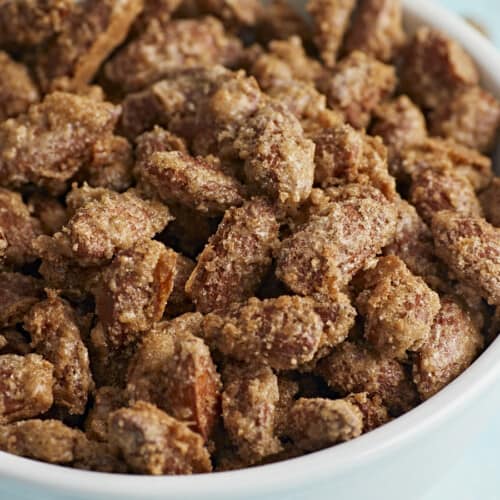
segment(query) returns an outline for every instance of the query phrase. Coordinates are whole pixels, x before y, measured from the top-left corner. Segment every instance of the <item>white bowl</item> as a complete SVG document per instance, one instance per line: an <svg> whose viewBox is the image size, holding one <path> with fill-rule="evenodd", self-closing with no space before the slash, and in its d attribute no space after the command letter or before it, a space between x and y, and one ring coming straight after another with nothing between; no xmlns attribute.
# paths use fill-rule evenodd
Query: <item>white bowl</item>
<svg viewBox="0 0 500 500"><path fill-rule="evenodd" d="M469 442L491 418L498 407L500 396L497 386L500 376L500 340L496 340L467 371L438 394L415 409L392 422L353 441L299 458L246 470L193 476L170 476L156 477L94 473L51 465L0 452L0 499L64 499L95 500L100 499L225 500L256 499L265 500L292 499L379 500L409 500L417 498L443 476L444 472L460 457ZM482 84L500 99L500 55L488 41L458 17L428 0L403 0L406 26L409 31L422 24L439 28L461 43L475 60L481 71ZM294 4L303 6L305 2L294 0Z"/></svg>

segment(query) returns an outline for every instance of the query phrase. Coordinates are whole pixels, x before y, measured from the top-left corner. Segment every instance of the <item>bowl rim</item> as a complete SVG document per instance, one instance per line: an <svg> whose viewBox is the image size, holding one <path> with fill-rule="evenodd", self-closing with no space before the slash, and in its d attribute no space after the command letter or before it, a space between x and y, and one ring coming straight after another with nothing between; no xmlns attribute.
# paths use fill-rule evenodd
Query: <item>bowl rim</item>
<svg viewBox="0 0 500 500"><path fill-rule="evenodd" d="M383 457L403 446L417 436L436 427L466 406L468 401L479 396L500 377L500 339L496 339L466 371L436 395L409 412L377 429L348 442L307 455L271 464L235 471L219 472L189 476L144 476L84 471L45 463L20 457L0 451L0 478L50 490L77 494L118 496L122 498L157 496L176 498L217 495L222 498L231 498L232 494L241 493L243 488L255 495L287 490L299 485L339 475L346 471ZM500 53L489 41L457 15L430 0L402 0L405 20L417 25L424 24L440 29L459 42L473 58L480 70L483 86L500 98L500 74L495 75L495 68L500 68Z"/></svg>

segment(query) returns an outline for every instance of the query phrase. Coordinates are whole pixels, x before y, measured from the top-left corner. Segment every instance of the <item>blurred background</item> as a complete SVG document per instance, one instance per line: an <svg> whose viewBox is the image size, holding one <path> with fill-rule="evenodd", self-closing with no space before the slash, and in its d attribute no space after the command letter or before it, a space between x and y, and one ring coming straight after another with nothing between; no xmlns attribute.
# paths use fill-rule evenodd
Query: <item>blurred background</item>
<svg viewBox="0 0 500 500"><path fill-rule="evenodd" d="M500 24L500 0L435 0L435 1L473 21L481 26L486 32L489 38L494 42L497 47L500 47L500 31L498 27ZM498 497L500 498L500 493Z"/></svg>
<svg viewBox="0 0 500 500"><path fill-rule="evenodd" d="M466 455L460 459L457 465L421 500L500 500L500 475L498 467L498 451L500 447L500 419L494 419L482 432L480 437L471 445ZM495 45L500 49L500 0L434 0L437 2L479 25ZM436 450L436 454L442 453L446 454L447 450Z"/></svg>

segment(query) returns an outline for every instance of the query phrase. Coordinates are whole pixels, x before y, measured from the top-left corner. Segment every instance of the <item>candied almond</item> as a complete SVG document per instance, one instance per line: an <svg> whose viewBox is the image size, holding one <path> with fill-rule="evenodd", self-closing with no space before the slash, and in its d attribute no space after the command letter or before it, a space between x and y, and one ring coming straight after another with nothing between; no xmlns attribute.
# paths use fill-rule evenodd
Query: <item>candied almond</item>
<svg viewBox="0 0 500 500"><path fill-rule="evenodd" d="M109 418L109 438L111 443L119 448L126 462L134 472L157 475L168 474L188 474L208 472L212 469L208 451L204 446L202 437L189 429L187 425L173 418L153 405L140 401L129 408L120 409L112 413Z"/></svg>
<svg viewBox="0 0 500 500"><path fill-rule="evenodd" d="M188 313L167 321L162 321L153 326L143 337L128 365L127 384L127 390L129 397L133 402L141 400L155 404L161 409L169 410L161 406L166 402L164 395L164 378L161 372L172 357L174 352L174 336L179 332L186 332L198 335L203 317L198 313Z"/></svg>
<svg viewBox="0 0 500 500"><path fill-rule="evenodd" d="M322 214L314 215L292 235L283 241L278 250L276 276L295 292L306 295L316 292L328 295L346 286L353 276L365 266L368 260L376 256L384 246L390 242L394 234L396 215L395 207L376 189L352 184L329 192L334 199L328 203Z"/></svg>
<svg viewBox="0 0 500 500"><path fill-rule="evenodd" d="M402 20L402 8L400 0L361 0L355 11L348 31L346 35L343 50L349 52L360 50L383 61L391 61L398 52L406 39L403 29Z"/></svg>
<svg viewBox="0 0 500 500"><path fill-rule="evenodd" d="M395 198L396 194L395 180L388 173L387 154L386 149L379 138L369 136L360 131L356 130L349 125L341 125L331 129L325 129L312 137L316 145L315 154L315 183L324 188L331 186L348 183L369 184L382 191L387 198L391 200Z"/></svg>
<svg viewBox="0 0 500 500"><path fill-rule="evenodd" d="M317 371L325 380L331 388L343 396L347 396L351 393L360 392L366 392L371 395L378 393L392 416L397 416L409 410L418 404L418 395L402 364L396 360L382 356L371 350L367 346L349 341L345 341L333 350L331 355L325 358L319 363Z"/></svg>
<svg viewBox="0 0 500 500"><path fill-rule="evenodd" d="M53 35L61 31L65 25L65 20L74 7L74 0L58 0L54 1L40 0L17 0L14 2L5 2L0 10L0 46L4 47L15 47L34 46L43 42Z"/></svg>
<svg viewBox="0 0 500 500"><path fill-rule="evenodd" d="M37 354L28 354L24 356L13 354L2 354L0 358L0 424L4 424L19 420L35 417L46 412L53 405L53 365Z"/></svg>
<svg viewBox="0 0 500 500"><path fill-rule="evenodd" d="M89 188L85 186L72 191L84 194L82 206L78 207L76 211L62 230L53 236L53 242L59 249L59 253L74 260L83 267L90 267L108 263L119 250L127 250L143 239L152 237L163 229L171 219L168 208L160 202L145 200L139 197L135 191L131 190L121 194L113 191L101 188Z"/></svg>
<svg viewBox="0 0 500 500"><path fill-rule="evenodd" d="M311 297L282 296L275 299L260 300L254 297L242 304L234 304L223 316L213 313L206 315L203 322L202 335L209 345L215 347L224 354L234 359L247 362L258 361L277 369L292 369L311 360L319 348L324 332L324 322L315 309L317 303Z"/></svg>
<svg viewBox="0 0 500 500"><path fill-rule="evenodd" d="M426 139L427 133L425 117L421 110L404 94L392 100L385 101L375 108L373 115L374 119L370 129L371 136L372 135L381 137L388 149L390 157L397 155L401 149L421 142Z"/></svg>
<svg viewBox="0 0 500 500"><path fill-rule="evenodd" d="M445 167L441 169L433 168L429 168L418 171L414 174L410 188L409 197L410 201L414 205L422 219L428 224L432 223L432 218L434 214L442 210L451 210L461 214L473 217L482 217L482 211L481 206L473 188L467 177L461 173Z"/></svg>
<svg viewBox="0 0 500 500"><path fill-rule="evenodd" d="M155 152L141 165L139 175L146 186L151 186L160 198L167 203L176 203L212 216L220 214L232 206L237 206L243 204L245 192L243 186L234 178L226 173L215 164L202 157L193 157L179 151Z"/></svg>
<svg viewBox="0 0 500 500"><path fill-rule="evenodd" d="M396 87L396 75L393 67L380 62L364 52L354 51L338 62L331 74L323 78L320 87L327 97L327 101L329 106L342 112L347 123L356 128L363 128L368 126L373 112L382 100L390 96Z"/></svg>
<svg viewBox="0 0 500 500"><path fill-rule="evenodd" d="M356 0L308 0L306 8L313 21L313 39L320 53L322 59L325 65L330 68L335 66L337 55L350 22L351 15L356 5Z"/></svg>
<svg viewBox="0 0 500 500"><path fill-rule="evenodd" d="M468 313L453 299L449 297L443 297L441 303L441 308L435 319L430 336L416 354L413 365L413 379L420 395L424 400L429 398L463 372L475 359L483 347L484 340Z"/></svg>
<svg viewBox="0 0 500 500"><path fill-rule="evenodd" d="M275 433L275 428L279 395L277 377L269 367L249 365L248 366L230 365L225 368L223 376L224 382L224 389L222 395L222 414L225 428L240 457L250 464L281 451L281 445Z"/></svg>
<svg viewBox="0 0 500 500"><path fill-rule="evenodd" d="M21 194L10 190L6 189L0 187L0 231L6 243L3 253L6 265L21 266L36 259L33 247L33 240L42 232L40 222L35 218L31 216L30 209L23 201Z"/></svg>
<svg viewBox="0 0 500 500"><path fill-rule="evenodd" d="M241 42L235 37L226 33L221 22L213 17L207 17L199 19L175 19L164 25L157 22L150 23L146 29L122 48L105 64L104 69L105 76L112 84L117 86L126 92L137 91L159 80L166 75L169 71L181 68L211 66L218 64L230 66L235 65L242 50Z"/></svg>
<svg viewBox="0 0 500 500"><path fill-rule="evenodd" d="M500 229L493 226L481 218L464 215L449 211L441 211L436 214L432 221L432 231L437 254L449 267L454 274L465 284L475 288L479 294L485 298L490 305L500 305Z"/></svg>
<svg viewBox="0 0 500 500"><path fill-rule="evenodd" d="M31 182L40 187L44 187L55 195L65 191L67 182L82 166L89 156L91 147L104 133L111 132L119 116L120 108L109 103L96 101L92 99L63 92L55 92L46 95L42 103L32 104L27 113L6 121L0 124L0 185L18 187Z"/></svg>
<svg viewBox="0 0 500 500"><path fill-rule="evenodd" d="M321 398L300 398L294 404L289 413L287 434L299 448L305 451L314 451L342 442L347 441L361 435L363 427L363 415L359 408L347 400L333 400Z"/></svg>
<svg viewBox="0 0 500 500"><path fill-rule="evenodd" d="M62 77L70 77L71 85L76 89L90 82L103 62L125 39L132 23L143 7L143 0L87 0L83 2L75 2L60 32L45 44L37 48L35 70L40 84L45 90L50 88L52 80Z"/></svg>
<svg viewBox="0 0 500 500"><path fill-rule="evenodd" d="M458 143L481 152L490 152L493 148L500 120L500 102L492 95L478 86L471 86L455 93L447 99L440 102L429 116L429 128L432 135L453 139Z"/></svg>
<svg viewBox="0 0 500 500"><path fill-rule="evenodd" d="M87 348L83 342L76 313L67 302L61 299L52 291L48 291L48 299L34 305L25 318L24 326L30 335L32 347L54 365L54 403L64 407L73 415L83 414L85 410L89 392L93 387L93 383L89 365L89 357Z"/></svg>
<svg viewBox="0 0 500 500"><path fill-rule="evenodd" d="M242 302L254 295L260 283L270 267L273 249L277 246L279 226L272 208L264 199L254 198L239 208L234 208L227 211L215 234L210 239L208 244L198 257L196 266L186 284L186 291L195 304L198 311L205 313L226 308L233 302Z"/></svg>
<svg viewBox="0 0 500 500"><path fill-rule="evenodd" d="M159 242L151 240L144 240L131 248L118 253L110 264L101 275L93 290L96 304L96 311L105 330L108 340L115 348L135 342L147 330L162 318L167 301L173 288L175 269L177 254Z"/></svg>
<svg viewBox="0 0 500 500"><path fill-rule="evenodd" d="M408 42L403 52L403 59L400 74L400 84L403 91L422 107L434 109L440 102L447 99L450 93L465 86L477 84L479 80L478 70L470 57L459 44L439 31L425 26L419 28L414 35Z"/></svg>
<svg viewBox="0 0 500 500"><path fill-rule="evenodd" d="M426 285L422 278L414 276L400 259L394 256L387 256L379 259L376 266L362 274L357 285L361 285L362 291L357 297L356 304L365 321L364 327L365 337L381 354L402 359L406 358L406 351L415 351L427 340L430 334L433 321L440 308L439 296Z"/></svg>

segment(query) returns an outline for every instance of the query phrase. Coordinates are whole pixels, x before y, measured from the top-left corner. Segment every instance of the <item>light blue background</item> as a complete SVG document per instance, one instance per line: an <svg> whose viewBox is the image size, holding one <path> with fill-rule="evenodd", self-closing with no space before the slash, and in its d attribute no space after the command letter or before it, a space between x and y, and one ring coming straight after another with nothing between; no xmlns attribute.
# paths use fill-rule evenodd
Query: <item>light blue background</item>
<svg viewBox="0 0 500 500"><path fill-rule="evenodd" d="M488 427L483 430L480 437L470 448L465 456L461 458L458 463L422 500L500 500L500 466L499 462L500 440L500 418L495 418ZM480 22L487 30L490 37L499 48L500 46L500 0L437 0L443 5L457 12ZM446 450L436 450L436 453L446 453Z"/></svg>
<svg viewBox="0 0 500 500"><path fill-rule="evenodd" d="M480 436L470 447L465 456L459 458L455 467L438 483L432 489L422 500L500 500L500 417L494 419L491 424L482 430ZM451 9L459 13L473 18L482 24L488 31L490 36L497 46L500 47L500 0L436 0ZM445 453L448 451L436 449L436 453ZM401 500L404 500L404 491L401 491ZM417 478L419 471L414 471ZM15 498L14 491L11 498Z"/></svg>

